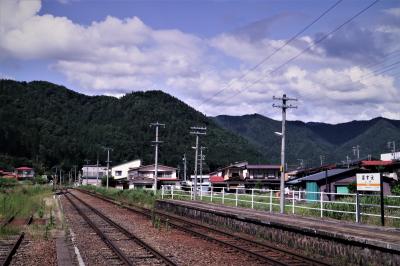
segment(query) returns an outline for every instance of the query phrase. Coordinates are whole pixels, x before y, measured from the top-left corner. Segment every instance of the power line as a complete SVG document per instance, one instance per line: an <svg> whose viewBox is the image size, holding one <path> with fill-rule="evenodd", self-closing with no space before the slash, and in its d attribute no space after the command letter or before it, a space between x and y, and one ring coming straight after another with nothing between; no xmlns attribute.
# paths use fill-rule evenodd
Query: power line
<svg viewBox="0 0 400 266"><path fill-rule="evenodd" d="M333 9L343 1L344 0L339 0L327 9L320 15L305 27L289 39L282 45L270 54L262 59L259 63L258 63L236 79L232 79L226 86L214 94L210 97L201 102L198 108L202 106L203 104L212 99L227 89L230 88L235 80L239 81L243 79L248 76L249 73L255 70L262 65L269 59L273 56L280 51L299 36L307 30Z"/></svg>
<svg viewBox="0 0 400 266"><path fill-rule="evenodd" d="M274 69L268 72L267 76L277 71L289 63L295 60L303 54L313 48L320 43L326 39L330 36L334 34L346 25L365 12L370 8L380 1L381 0L376 0L370 4L366 7L361 10L341 24L331 31L323 36L319 39L297 54ZM253 85L265 79L267 77L263 77L251 83L243 89L238 91L237 93L232 95L232 96L227 98L226 100L228 100L234 97L235 97L241 93L245 90L249 88Z"/></svg>

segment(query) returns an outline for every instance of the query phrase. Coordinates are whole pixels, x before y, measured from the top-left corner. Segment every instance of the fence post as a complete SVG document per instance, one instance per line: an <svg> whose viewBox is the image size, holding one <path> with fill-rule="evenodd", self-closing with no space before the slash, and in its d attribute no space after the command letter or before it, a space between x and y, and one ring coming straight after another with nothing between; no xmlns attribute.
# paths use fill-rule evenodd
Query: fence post
<svg viewBox="0 0 400 266"><path fill-rule="evenodd" d="M292 190L292 214L296 213L295 212L295 192L296 191Z"/></svg>
<svg viewBox="0 0 400 266"><path fill-rule="evenodd" d="M193 199L193 186L191 186L190 191L190 197L192 201Z"/></svg>
<svg viewBox="0 0 400 266"><path fill-rule="evenodd" d="M161 191L162 199L164 199L164 185L161 186Z"/></svg>
<svg viewBox="0 0 400 266"><path fill-rule="evenodd" d="M202 192L202 185L200 185L200 198L202 202L203 193Z"/></svg>
<svg viewBox="0 0 400 266"><path fill-rule="evenodd" d="M213 186L211 186L211 192L210 199L212 203L213 201Z"/></svg>
<svg viewBox="0 0 400 266"><path fill-rule="evenodd" d="M299 195L298 200L301 201L301 191L299 187Z"/></svg>
<svg viewBox="0 0 400 266"><path fill-rule="evenodd" d="M356 194L356 207L355 205L356 209L356 223L360 223L360 208L359 193L357 189Z"/></svg>
<svg viewBox="0 0 400 266"><path fill-rule="evenodd" d="M222 188L222 204L224 204L224 197L225 191L224 193L225 189L226 188Z"/></svg>
<svg viewBox="0 0 400 266"><path fill-rule="evenodd" d="M254 188L252 189L251 204L251 208L254 209Z"/></svg>
<svg viewBox="0 0 400 266"><path fill-rule="evenodd" d="M174 197L174 186L171 186L171 194L173 200Z"/></svg>
<svg viewBox="0 0 400 266"><path fill-rule="evenodd" d="M238 188L236 188L236 200L235 205L237 208L238 204Z"/></svg>
<svg viewBox="0 0 400 266"><path fill-rule="evenodd" d="M272 196L273 192L271 188L270 190L270 212L272 212Z"/></svg>
<svg viewBox="0 0 400 266"><path fill-rule="evenodd" d="M320 215L322 219L323 216L323 193L321 190L320 195L320 206L321 214Z"/></svg>

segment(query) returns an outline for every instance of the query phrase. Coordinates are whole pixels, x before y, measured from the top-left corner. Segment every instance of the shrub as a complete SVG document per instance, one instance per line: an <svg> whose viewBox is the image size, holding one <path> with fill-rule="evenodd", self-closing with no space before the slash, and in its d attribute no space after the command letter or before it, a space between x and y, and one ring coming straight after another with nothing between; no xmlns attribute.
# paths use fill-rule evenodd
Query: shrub
<svg viewBox="0 0 400 266"><path fill-rule="evenodd" d="M12 187L16 185L18 184L16 183L18 183L16 179L2 178L0 178L0 187Z"/></svg>
<svg viewBox="0 0 400 266"><path fill-rule="evenodd" d="M400 195L400 181L398 181L392 186L391 191L394 195Z"/></svg>
<svg viewBox="0 0 400 266"><path fill-rule="evenodd" d="M114 187L116 186L116 182L113 176L110 176L109 179L109 187ZM107 176L103 176L101 182L102 186L106 187L107 183Z"/></svg>

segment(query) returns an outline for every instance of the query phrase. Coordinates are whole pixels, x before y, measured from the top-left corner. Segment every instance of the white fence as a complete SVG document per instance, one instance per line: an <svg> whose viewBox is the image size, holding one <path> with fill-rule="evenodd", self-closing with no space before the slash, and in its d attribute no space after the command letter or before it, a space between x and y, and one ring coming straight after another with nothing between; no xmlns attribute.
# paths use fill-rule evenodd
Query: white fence
<svg viewBox="0 0 400 266"><path fill-rule="evenodd" d="M353 194L317 192L308 192L300 190L289 190L285 196L285 209L286 213L335 218L342 219L344 215L346 219L358 222L364 217L381 217L379 200L380 196L376 194ZM228 189L224 187L211 187L209 191L198 190L196 197L197 200L225 204L225 205L245 207L265 210L270 212L279 211L279 190L254 189L234 188ZM171 199L194 200L193 187L182 187L178 189L173 186L162 186L161 191L161 195L163 199ZM400 196L395 196L387 195L383 197L387 203L384 206L384 215L385 219L398 219L400 222Z"/></svg>

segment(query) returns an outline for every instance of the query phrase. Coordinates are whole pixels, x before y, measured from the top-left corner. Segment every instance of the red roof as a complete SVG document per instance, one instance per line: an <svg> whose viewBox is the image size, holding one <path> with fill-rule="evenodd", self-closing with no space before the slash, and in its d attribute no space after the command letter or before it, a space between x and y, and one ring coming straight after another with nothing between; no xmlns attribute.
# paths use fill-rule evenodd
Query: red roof
<svg viewBox="0 0 400 266"><path fill-rule="evenodd" d="M370 161L362 161L362 166L383 166L392 165L392 161L383 161L377 160L374 160Z"/></svg>
<svg viewBox="0 0 400 266"><path fill-rule="evenodd" d="M28 167L24 166L22 167L16 168L16 170L33 170L33 168Z"/></svg>
<svg viewBox="0 0 400 266"><path fill-rule="evenodd" d="M209 180L210 180L211 183L219 183L224 182L224 178L220 176L211 176Z"/></svg>

